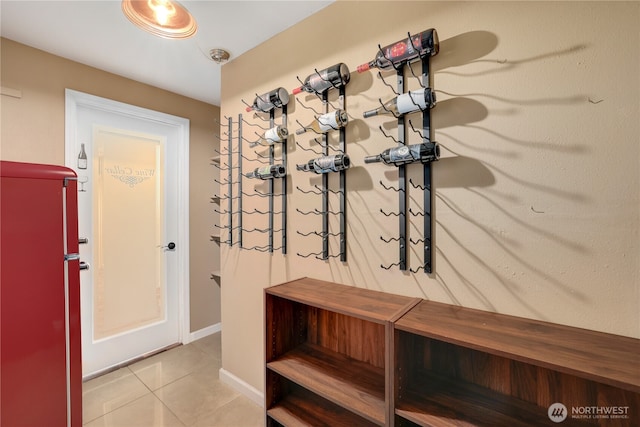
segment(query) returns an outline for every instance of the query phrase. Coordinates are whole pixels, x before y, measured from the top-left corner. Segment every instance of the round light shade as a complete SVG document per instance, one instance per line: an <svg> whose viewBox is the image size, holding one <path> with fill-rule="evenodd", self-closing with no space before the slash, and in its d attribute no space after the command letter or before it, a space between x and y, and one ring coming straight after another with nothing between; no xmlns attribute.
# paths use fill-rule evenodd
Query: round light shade
<svg viewBox="0 0 640 427"><path fill-rule="evenodd" d="M175 1L167 0L122 0L122 9L126 17L133 23L140 28L155 35L166 38L187 38L193 36L197 30L197 25L195 20L185 8Z"/></svg>

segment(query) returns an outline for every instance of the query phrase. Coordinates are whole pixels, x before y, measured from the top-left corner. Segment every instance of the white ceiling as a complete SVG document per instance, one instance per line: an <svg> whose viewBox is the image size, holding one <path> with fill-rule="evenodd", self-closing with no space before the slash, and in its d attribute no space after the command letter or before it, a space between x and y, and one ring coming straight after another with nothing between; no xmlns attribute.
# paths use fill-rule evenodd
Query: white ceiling
<svg viewBox="0 0 640 427"><path fill-rule="evenodd" d="M231 60L330 4L334 0L314 1L299 0L281 1L260 0L252 1L184 0L179 2L190 11L198 23L198 31L192 38L184 40L168 40L151 35L133 26L123 14L119 0L91 1L62 1L0 0L0 34L4 37L62 57L212 104L220 105L220 66L209 59L209 51L214 48L223 48L231 53ZM42 76L46 79L46 69Z"/></svg>

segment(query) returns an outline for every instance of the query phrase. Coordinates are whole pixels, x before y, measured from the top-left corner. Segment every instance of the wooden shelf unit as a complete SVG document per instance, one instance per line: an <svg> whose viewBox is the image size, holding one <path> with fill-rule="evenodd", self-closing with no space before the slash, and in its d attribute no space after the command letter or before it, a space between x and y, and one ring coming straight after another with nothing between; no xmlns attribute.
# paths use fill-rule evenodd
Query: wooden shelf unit
<svg viewBox="0 0 640 427"><path fill-rule="evenodd" d="M394 402L397 425L444 426L452 425L471 426L510 426L557 425L548 418L548 407L557 401L568 408L568 416L561 426L631 426L640 421L640 340L538 321L427 301L423 301L395 323L395 388ZM629 406L629 419L594 419L572 418L572 407Z"/></svg>
<svg viewBox="0 0 640 427"><path fill-rule="evenodd" d="M487 312L305 278L265 289L266 367L265 400L266 426L487 426L496 427L555 426L636 426L640 420L640 340L533 320ZM628 407L627 418L572 418L572 407ZM568 417L560 425L550 421L548 407L557 401L568 408Z"/></svg>
<svg viewBox="0 0 640 427"><path fill-rule="evenodd" d="M420 300L306 278L265 289L266 339L266 379L265 406L267 410L267 426L290 425L318 425L319 420L332 420L327 425L335 426L388 425L392 416L389 405L391 390L387 388L390 358L388 343L391 339L393 322ZM307 424L299 420L308 419L308 407L314 407L312 422ZM296 384L304 393L291 392L290 384Z"/></svg>

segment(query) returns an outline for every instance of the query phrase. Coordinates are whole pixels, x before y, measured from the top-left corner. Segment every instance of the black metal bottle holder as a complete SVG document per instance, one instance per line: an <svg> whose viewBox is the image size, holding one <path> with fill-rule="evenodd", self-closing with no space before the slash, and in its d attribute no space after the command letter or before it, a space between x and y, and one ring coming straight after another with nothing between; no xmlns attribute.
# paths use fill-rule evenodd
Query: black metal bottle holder
<svg viewBox="0 0 640 427"><path fill-rule="evenodd" d="M268 179L268 193L263 193L254 189L254 193L247 193L242 190L242 167L240 167L239 179L240 191L240 201L243 196L268 198L268 211L263 211L256 209L247 212L241 208L241 202L239 211L241 219L243 214L253 214L268 215L268 228L258 228L246 229L239 227L241 249L272 253L277 250L281 250L282 254L287 254L287 235L286 231L287 217L287 174L281 178ZM240 149L239 164L242 165L242 159L259 162L263 164L274 165L276 160L274 143L267 147L268 154L265 156L255 151L256 157L252 159L242 155L242 141L252 143L245 138L239 137L238 142ZM275 127L276 110L281 110L281 125L287 128L287 105L279 106L269 110L269 128L265 128L259 125L247 122L239 114L240 130L242 129L242 123L265 130ZM242 231L248 232L268 233L268 244L261 246L244 247L242 243ZM281 143L281 159L286 168L287 162L287 139ZM274 247L274 235L277 231L281 233L281 243L280 247ZM276 195L281 197L281 211L277 212L274 209ZM275 179L281 179L281 194L275 194ZM281 229L275 229L275 218L277 214L281 215ZM245 105L250 106L243 99L242 101ZM266 121L262 116L255 116ZM255 132L256 137L260 137L259 133ZM262 146L257 144L257 148Z"/></svg>
<svg viewBox="0 0 640 427"><path fill-rule="evenodd" d="M415 273L423 269L425 273L432 273L432 198L431 191L432 173L431 162L423 162L423 185L417 185L408 180L412 187L423 191L423 212L415 212L411 209L407 209L408 194L406 170L406 165L398 165L398 188L387 186L380 182L384 189L399 193L399 213L389 213L379 209L384 216L397 216L399 220L399 237L387 239L380 237L385 243L398 242L399 246L399 262L380 266L384 269L389 269L398 265L400 270ZM424 218L423 232L424 236L420 239L408 239L411 244L423 244L424 258L423 265L415 269L408 268L407 255L407 232L408 226L407 213L415 217L420 216ZM404 62L398 65L394 64L397 78L397 90L387 82L379 71L378 74L384 84L390 88L397 95L405 93L405 65L407 65L412 74L418 81L421 87L427 90L431 90L430 81L430 55L426 55L419 58L422 64L422 76L416 76L409 62ZM422 132L416 129L409 119L408 123L412 130L419 135L425 143L432 142L431 115L431 108L422 109L416 104L422 113ZM406 132L407 128L404 115L397 115L388 110L398 120L398 139L388 135L380 125L380 130L384 136L391 139L398 144L406 145ZM408 39L413 45L413 39L408 32ZM380 98L379 103L386 109ZM384 54L380 45L378 45L379 50ZM410 95L411 102L415 102ZM414 44L414 49L418 50Z"/></svg>
<svg viewBox="0 0 640 427"><path fill-rule="evenodd" d="M227 177L223 179L214 179L220 186L227 185L227 193L218 195L212 198L212 203L223 198L228 201L228 208L225 210L214 209L215 212L227 215L227 225L220 225L216 224L215 227L219 228L221 233L226 230L228 235L226 240L222 240L222 236L218 237L214 235L211 236L211 240L217 240L230 246L238 243L233 240L235 230L240 230L241 226L241 216L238 225L234 227L234 210L234 200L240 200L239 196L234 197L233 186L236 182L233 181L233 173L234 169L240 169L240 165L234 166L233 161L233 154L241 155L241 151L233 151L233 137L234 125L237 126L238 133L241 137L241 131L240 124L241 116L238 117L238 121L234 122L232 118L224 116L227 122L227 131L223 133L227 140L227 147L226 151L214 150L220 157L220 164L211 163L222 172L227 170ZM223 155L227 155L227 163L223 162ZM223 138L220 138L221 143Z"/></svg>
<svg viewBox="0 0 640 427"><path fill-rule="evenodd" d="M330 190L329 185L329 173L322 173L322 188L314 186L315 190L305 190L295 187L300 191L306 194L317 194L322 196L322 210L305 211L295 208L301 215L320 215L322 219L322 232L314 231L305 233L296 231L299 235L306 236L314 235L322 237L323 247L321 252L304 254L296 253L299 257L307 258L312 256L321 260L339 257L342 262L347 262L346 237L346 170L340 170L339 175L339 190ZM346 111L345 85L337 86L330 82L332 87L321 93L315 93L322 101L327 114L330 106L336 110L340 109ZM346 154L346 128L333 129L339 132L339 147L330 146L327 133L320 134L321 140L315 137L314 141L321 146L321 151L305 148L296 142L299 147L306 151L325 156L329 155L330 150L340 154ZM336 254L330 254L329 247L329 237L340 237L340 252ZM329 225L329 215L339 216L340 228L339 233L331 233ZM339 211L329 211L329 194L336 194L339 199ZM331 89L337 89L339 95L338 99L341 105L336 108L329 100L329 93ZM310 109L319 116L321 115L314 109L304 105L300 100L296 101L304 108ZM328 81L321 76L316 68L315 73L323 80ZM306 127L296 120L301 127ZM314 129L307 129L316 133ZM301 84L304 83L298 78Z"/></svg>

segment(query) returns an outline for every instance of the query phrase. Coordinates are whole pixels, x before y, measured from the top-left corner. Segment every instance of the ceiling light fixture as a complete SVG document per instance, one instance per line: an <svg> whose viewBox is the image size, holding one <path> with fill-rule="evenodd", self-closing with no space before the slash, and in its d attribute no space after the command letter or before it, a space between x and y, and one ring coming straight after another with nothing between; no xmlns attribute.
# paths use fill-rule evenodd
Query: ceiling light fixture
<svg viewBox="0 0 640 427"><path fill-rule="evenodd" d="M230 56L229 52L223 49L217 48L215 48L210 50L209 54L210 54L211 61L212 60L217 63L220 64L227 62L229 60Z"/></svg>
<svg viewBox="0 0 640 427"><path fill-rule="evenodd" d="M122 0L122 10L125 15L133 24L147 32L161 37L174 39L187 38L193 36L197 30L197 25L195 20L189 12L181 5L178 2L170 0Z"/></svg>

